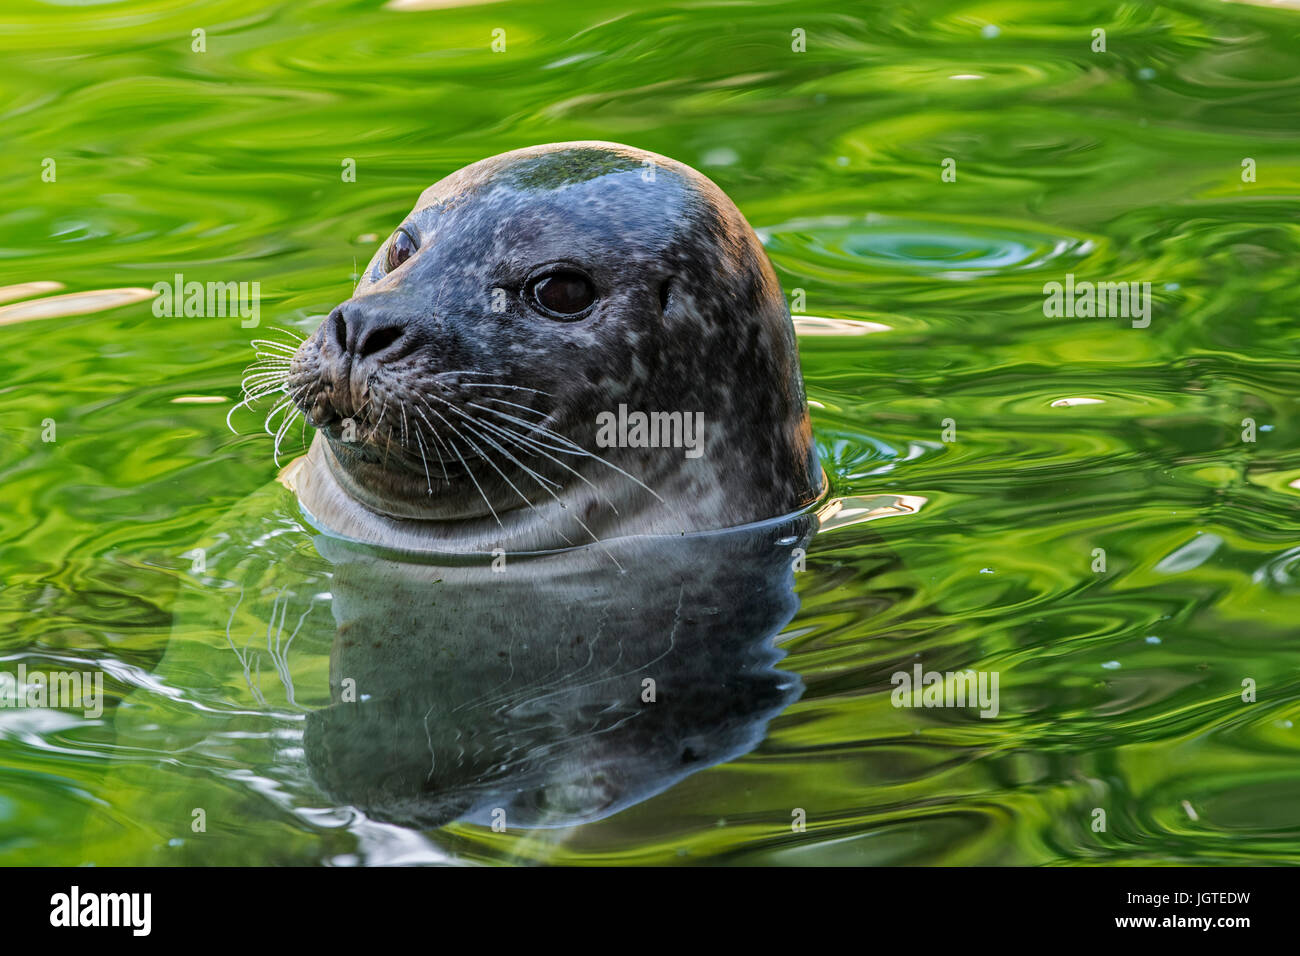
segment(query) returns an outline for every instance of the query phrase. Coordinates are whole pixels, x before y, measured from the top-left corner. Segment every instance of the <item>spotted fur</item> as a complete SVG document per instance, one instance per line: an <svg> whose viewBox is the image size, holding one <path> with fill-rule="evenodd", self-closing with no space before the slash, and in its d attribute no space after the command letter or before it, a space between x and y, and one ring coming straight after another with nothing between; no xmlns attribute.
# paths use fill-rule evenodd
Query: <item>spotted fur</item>
<svg viewBox="0 0 1300 956"><path fill-rule="evenodd" d="M696 171L659 155L614 143L580 142L533 147L492 157L460 170L428 189L400 226L419 241L418 251L393 271L386 268L391 237L375 254L355 291L296 352L286 382L296 404L319 430L297 486L307 511L345 535L394 545L449 550L537 550L638 533L676 533L730 527L797 511L818 498L823 480L812 440L792 323L775 274L752 229L724 192ZM630 410L704 413L704 454L687 459L680 448L603 448L596 446L597 416L625 404ZM546 318L528 304L525 290L541 266L568 263L589 275L599 296L589 314L573 322ZM366 356L367 335L393 344Z"/></svg>

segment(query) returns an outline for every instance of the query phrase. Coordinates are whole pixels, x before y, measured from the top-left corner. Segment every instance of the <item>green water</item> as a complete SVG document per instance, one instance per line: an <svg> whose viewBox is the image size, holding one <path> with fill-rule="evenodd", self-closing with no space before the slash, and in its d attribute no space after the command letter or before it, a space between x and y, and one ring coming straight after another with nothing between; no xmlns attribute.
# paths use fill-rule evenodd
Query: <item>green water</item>
<svg viewBox="0 0 1300 956"><path fill-rule="evenodd" d="M224 425L255 335L235 318L156 318L148 302L82 301L50 318L0 310L0 653L6 670L102 670L109 701L99 719L68 709L0 709L0 863L519 861L995 864L1300 862L1300 413L1297 258L1300 253L1300 8L1205 1L1164 5L1029 1L988 3L673 5L490 3L417 11L366 3L4 3L0 44L0 286L58 282L14 297L144 288L172 279L261 283L261 325L307 330L350 293L356 272L429 183L476 159L531 143L590 138L628 142L695 165L728 192L764 239L788 295L799 296L801 354L817 439L836 496L856 500L811 545L779 666L803 684L753 748L603 820L547 836L462 822L427 831L375 823L312 792L292 758L259 763L259 718L210 717L201 704L209 672L168 665L213 636L172 624L180 604L224 620L232 602L186 555L216 527L253 523L232 510L278 472L258 415ZM913 667L998 673L1000 713L892 707L891 675ZM1151 283L1151 321L1045 316L1043 286L1078 279ZM223 746L189 751L129 745L121 712L166 714ZM238 807L197 835L185 819L150 819L150 793Z"/></svg>

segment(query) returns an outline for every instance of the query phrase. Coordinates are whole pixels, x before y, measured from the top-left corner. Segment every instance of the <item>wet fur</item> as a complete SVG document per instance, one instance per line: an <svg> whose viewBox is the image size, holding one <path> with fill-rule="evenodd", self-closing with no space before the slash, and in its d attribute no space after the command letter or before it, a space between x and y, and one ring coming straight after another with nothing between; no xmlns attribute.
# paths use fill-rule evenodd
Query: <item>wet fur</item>
<svg viewBox="0 0 1300 956"><path fill-rule="evenodd" d="M387 242L377 251L354 294L291 354L282 346L256 382L271 390L277 370L289 402L277 431L282 436L298 410L320 429L294 487L315 519L346 536L392 545L443 550L538 550L629 534L686 532L734 526L797 511L817 499L823 483L812 440L791 320L775 274L753 231L722 190L692 169L661 156L612 143L558 143L512 152L473 164L428 188L402 226L421 238L418 253L387 275ZM596 416L621 404L632 410L704 413L703 456L687 459L680 448L597 448ZM541 317L526 303L523 290L540 265L559 261L578 266L592 276L599 296L593 311L579 322ZM338 319L341 309L364 327L399 326L405 338L385 362L358 362L346 383L333 380L325 368L339 363L332 350L357 350ZM360 443L342 442L339 426L342 418L352 418Z"/></svg>

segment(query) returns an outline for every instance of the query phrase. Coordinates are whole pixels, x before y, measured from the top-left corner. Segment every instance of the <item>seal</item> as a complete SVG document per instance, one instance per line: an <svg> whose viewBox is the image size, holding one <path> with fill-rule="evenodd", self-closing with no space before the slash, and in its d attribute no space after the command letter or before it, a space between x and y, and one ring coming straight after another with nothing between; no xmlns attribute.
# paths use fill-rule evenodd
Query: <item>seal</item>
<svg viewBox="0 0 1300 956"><path fill-rule="evenodd" d="M824 480L812 439L792 322L774 271L751 227L724 192L698 172L666 157L623 145L595 141L552 144L517 150L477 162L432 185L370 261L352 297L333 310L283 367L289 400L318 431L291 480L302 506L317 525L348 538L406 549L467 552L555 550L628 535L684 533L731 527L797 512L819 499Z"/></svg>

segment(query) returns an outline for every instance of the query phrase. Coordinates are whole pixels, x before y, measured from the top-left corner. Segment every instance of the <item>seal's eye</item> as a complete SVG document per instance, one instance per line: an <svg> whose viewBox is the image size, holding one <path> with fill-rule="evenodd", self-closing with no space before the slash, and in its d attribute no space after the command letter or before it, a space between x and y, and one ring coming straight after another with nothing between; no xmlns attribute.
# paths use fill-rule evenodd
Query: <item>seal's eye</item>
<svg viewBox="0 0 1300 956"><path fill-rule="evenodd" d="M387 271L393 271L413 255L418 248L418 243L405 229L399 228L393 237L389 245L386 263Z"/></svg>
<svg viewBox="0 0 1300 956"><path fill-rule="evenodd" d="M528 296L531 303L544 314L554 318L572 319L584 313L596 300L596 292L591 280L581 273L573 270L565 270L550 273L533 281L528 288Z"/></svg>

